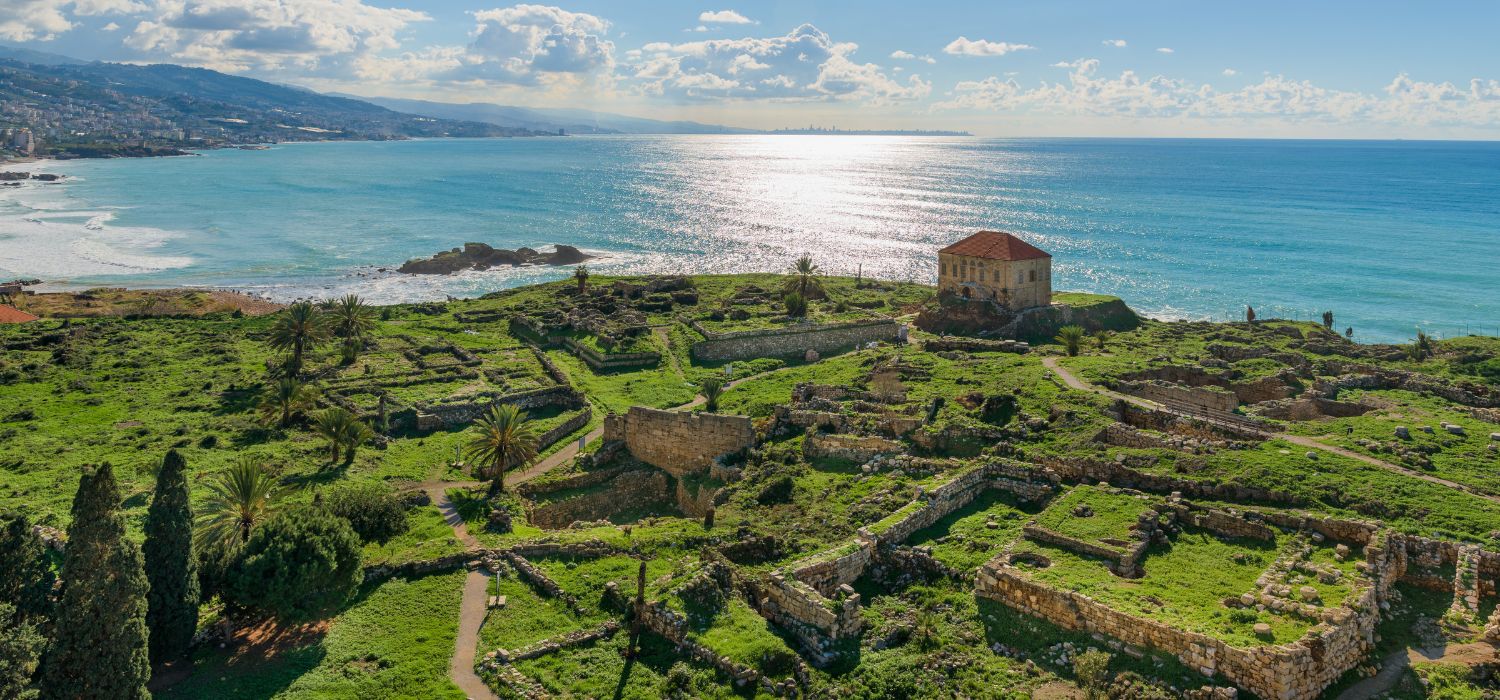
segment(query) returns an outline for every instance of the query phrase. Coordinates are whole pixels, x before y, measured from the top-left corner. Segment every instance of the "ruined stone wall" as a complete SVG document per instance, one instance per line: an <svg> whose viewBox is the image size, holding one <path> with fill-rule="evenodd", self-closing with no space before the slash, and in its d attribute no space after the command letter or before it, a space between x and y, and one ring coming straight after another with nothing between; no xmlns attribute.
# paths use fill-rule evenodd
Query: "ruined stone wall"
<svg viewBox="0 0 1500 700"><path fill-rule="evenodd" d="M645 627L677 645L680 651L690 657L719 669L729 676L737 685L756 684L769 694L781 697L797 697L799 693L796 680L788 679L779 683L767 678L756 669L735 662L692 639L687 632L689 626L686 617L674 611L658 600L647 605L640 611L641 621Z"/></svg>
<svg viewBox="0 0 1500 700"><path fill-rule="evenodd" d="M657 470L642 469L621 474L604 488L578 496L535 506L527 514L530 524L546 529L560 529L578 521L588 522L602 519L620 510L623 505L665 501L671 498L667 477Z"/></svg>
<svg viewBox="0 0 1500 700"><path fill-rule="evenodd" d="M618 353L605 354L579 342L570 336L564 336L561 343L576 356L595 370L610 370L615 369L657 366L662 356L656 352Z"/></svg>
<svg viewBox="0 0 1500 700"><path fill-rule="evenodd" d="M556 406L568 409L577 409L586 407L582 395L568 385L556 385L517 393L486 397L474 401L436 402L420 405L410 412L398 412L391 417L396 425L406 425L422 431L469 425L496 404L513 405L526 410Z"/></svg>
<svg viewBox="0 0 1500 700"><path fill-rule="evenodd" d="M1116 575L1126 578L1139 578L1142 574L1140 565L1150 541L1138 540L1125 547L1112 547L1097 543L1077 539L1032 523L1028 523L1022 527L1023 536L1034 541L1078 554L1102 559L1110 563L1109 567Z"/></svg>
<svg viewBox="0 0 1500 700"><path fill-rule="evenodd" d="M675 486L674 493L678 508L686 518L703 518L714 505L719 489L703 483L689 484L686 480L678 479Z"/></svg>
<svg viewBox="0 0 1500 700"><path fill-rule="evenodd" d="M1234 393L1220 389L1207 387L1192 387L1152 380L1140 382L1121 382L1118 387L1121 392L1164 403L1174 403L1187 405L1199 410L1228 413L1232 412L1239 406L1239 399Z"/></svg>
<svg viewBox="0 0 1500 700"><path fill-rule="evenodd" d="M1025 613L1041 617L1064 628L1111 636L1128 644L1152 648L1177 656L1182 662L1210 677L1219 675L1261 697L1282 700L1311 700L1352 668L1364 662L1373 645L1381 608L1394 584L1406 571L1409 545L1406 536L1382 530L1370 531L1368 523L1306 517L1297 522L1314 530L1361 538L1365 548L1364 575L1343 605L1324 611L1323 621L1301 639L1291 644L1235 647L1206 635L1179 629L1157 621L1117 611L1080 593L1056 589L1033 581L1000 557L981 567L977 579L977 592Z"/></svg>
<svg viewBox="0 0 1500 700"><path fill-rule="evenodd" d="M1028 343L1011 339L995 340L949 336L944 336L940 338L924 341L923 346L924 351L933 353L947 351L978 352L1002 352L1020 354L1028 353L1031 347Z"/></svg>
<svg viewBox="0 0 1500 700"><path fill-rule="evenodd" d="M800 356L811 350L821 353L828 353L875 341L897 341L900 331L900 325L890 318L842 324L816 324L780 329L721 334L704 333L706 339L695 343L692 348L693 359L701 361L729 361L767 357Z"/></svg>
<svg viewBox="0 0 1500 700"><path fill-rule="evenodd" d="M1101 481L1142 491L1163 494L1178 492L1188 497L1239 502L1255 502L1280 505L1297 505L1301 501L1290 494L1258 487L1235 484L1221 484L1206 480L1192 480L1163 475L1145 473L1116 462L1085 458L1070 458L1046 461L1047 468L1059 478L1072 483L1096 483Z"/></svg>
<svg viewBox="0 0 1500 700"><path fill-rule="evenodd" d="M718 457L754 446L755 438L752 422L746 417L694 412L673 412L635 406L627 414L606 416L604 440L621 440L633 456L642 461L662 469L676 477L707 472Z"/></svg>
<svg viewBox="0 0 1500 700"><path fill-rule="evenodd" d="M904 451L903 446L898 442L875 436L863 436L827 434L815 432L808 435L804 441L804 455L809 459L829 458L850 460L861 464L881 454L896 454Z"/></svg>
<svg viewBox="0 0 1500 700"><path fill-rule="evenodd" d="M815 665L824 666L834 661L833 647L841 640L859 635L862 630L862 619L860 615L861 599L858 593L835 600L827 598L811 587L778 571L773 573L763 582L753 583L752 587L757 598L756 605L761 614L780 626L798 640Z"/></svg>

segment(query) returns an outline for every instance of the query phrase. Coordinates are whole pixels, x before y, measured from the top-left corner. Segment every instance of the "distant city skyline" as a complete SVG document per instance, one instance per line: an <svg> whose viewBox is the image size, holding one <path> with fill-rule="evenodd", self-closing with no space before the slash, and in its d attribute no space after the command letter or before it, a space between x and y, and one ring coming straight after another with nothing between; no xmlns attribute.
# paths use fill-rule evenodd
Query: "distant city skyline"
<svg viewBox="0 0 1500 700"><path fill-rule="evenodd" d="M1500 139L1500 57L1491 28L1500 25L1500 4L1483 2L1184 3L1176 2L921 3L737 2L731 4L584 2L504 5L465 0L10 0L0 4L0 43L91 60L180 63L330 92L541 107L572 107L764 129L819 125L855 130L902 129L963 130L986 136L1162 136Z"/></svg>

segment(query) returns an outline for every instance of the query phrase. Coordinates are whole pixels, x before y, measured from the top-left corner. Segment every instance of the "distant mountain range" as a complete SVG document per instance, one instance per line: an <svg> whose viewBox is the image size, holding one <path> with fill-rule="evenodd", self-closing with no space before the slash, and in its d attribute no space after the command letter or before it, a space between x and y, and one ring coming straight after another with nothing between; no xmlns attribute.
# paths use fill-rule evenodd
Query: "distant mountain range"
<svg viewBox="0 0 1500 700"><path fill-rule="evenodd" d="M345 95L340 96L361 100L397 111L442 118L484 122L496 125L556 133L560 129L569 134L745 134L766 133L758 130L686 121L667 121L580 109L532 108L481 103L454 104L410 99Z"/></svg>

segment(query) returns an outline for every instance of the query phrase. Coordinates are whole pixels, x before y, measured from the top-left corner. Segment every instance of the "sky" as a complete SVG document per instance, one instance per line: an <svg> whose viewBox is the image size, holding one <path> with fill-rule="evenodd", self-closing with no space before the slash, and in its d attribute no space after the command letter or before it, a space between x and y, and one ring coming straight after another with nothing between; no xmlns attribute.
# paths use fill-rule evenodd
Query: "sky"
<svg viewBox="0 0 1500 700"><path fill-rule="evenodd" d="M319 90L365 95L545 107L578 107L664 119L683 119L756 128L800 127L957 129L987 136L1153 136L1500 139L1500 1L1404 2L1323 0L1235 2L1149 0L775 2L577 2L505 5L476 0L0 0L0 42L92 60L189 64Z"/></svg>

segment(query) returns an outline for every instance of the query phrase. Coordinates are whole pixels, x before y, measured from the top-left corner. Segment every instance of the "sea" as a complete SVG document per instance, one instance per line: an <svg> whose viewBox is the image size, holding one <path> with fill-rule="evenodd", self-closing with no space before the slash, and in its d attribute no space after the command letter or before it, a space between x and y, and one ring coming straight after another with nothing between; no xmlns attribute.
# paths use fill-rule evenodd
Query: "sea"
<svg viewBox="0 0 1500 700"><path fill-rule="evenodd" d="M573 245L599 257L588 266L600 273L717 273L783 270L797 255L810 254L826 273L934 283L938 248L983 228L1017 232L1054 255L1054 289L1118 295L1143 314L1162 319L1234 319L1251 305L1259 317L1314 319L1326 311L1363 341L1404 342L1421 329L1437 337L1500 333L1500 142L1127 139L1021 139L789 136L600 136L284 144L265 150L221 149L183 157L34 163L30 170L65 174L64 183L0 187L0 278L41 278L49 288L202 286L237 289L283 301L357 293L379 304L464 297L571 275L571 268L503 268L441 277L395 273L401 262L477 241L503 248Z"/></svg>

